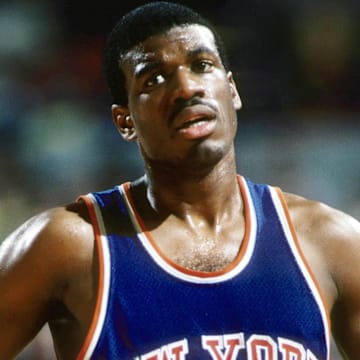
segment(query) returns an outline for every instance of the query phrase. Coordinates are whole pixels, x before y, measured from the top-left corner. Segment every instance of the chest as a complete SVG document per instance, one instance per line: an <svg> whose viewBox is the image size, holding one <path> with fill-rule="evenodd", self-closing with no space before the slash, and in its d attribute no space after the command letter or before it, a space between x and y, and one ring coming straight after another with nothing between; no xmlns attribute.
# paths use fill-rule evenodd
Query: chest
<svg viewBox="0 0 360 360"><path fill-rule="evenodd" d="M222 231L217 232L200 232L196 233L171 224L166 224L162 227L150 233L148 240L154 244L163 257L180 266L193 271L214 272L223 270L235 260L239 253L243 244L245 231L243 218L240 215L233 224L226 227L221 228Z"/></svg>
<svg viewBox="0 0 360 360"><path fill-rule="evenodd" d="M200 356L204 350L201 340L210 334L241 334L245 339L260 335L275 341L280 337L292 340L301 339L300 347L311 348L315 352L317 345L326 349L326 338L324 334L324 316L311 286L307 281L290 252L274 245L272 247L264 246L265 237L250 236L243 249L225 269L217 272L205 273L177 266L147 249L146 239L120 239L115 237L110 239L110 261L109 272L112 286L108 287L109 297L107 316L111 325L111 319L120 318L126 327L125 332L130 334L142 353L153 350L159 339L182 339L185 333L188 348L193 358L207 358L204 354ZM144 244L145 251L140 250ZM141 246L137 241L143 241ZM127 309L123 313L120 309Z"/></svg>
<svg viewBox="0 0 360 360"><path fill-rule="evenodd" d="M219 244L205 238L201 241L181 235L173 226L161 232L151 227L135 226L138 231L124 235L108 230L104 245L104 258L101 262L104 266L104 277L102 293L107 305L101 340L98 345L99 351L108 348L106 341L113 338L121 325L121 334L127 334L125 343L120 335L117 352L133 356L148 353L157 348L163 352L170 339L186 341L189 359L215 359L204 355L204 339L215 334L242 334L239 339L250 339L257 335L270 340L273 345L279 338L300 341L299 348L308 349L320 358L326 358L328 336L326 311L321 302L320 296L285 222L278 216L269 193L264 187L252 189L255 200L249 202L246 227L225 233ZM135 353L126 346L130 342L135 349ZM198 263L209 266L204 270ZM283 351L279 344L278 355ZM247 351L243 346L240 351ZM113 319L118 319L115 325Z"/></svg>

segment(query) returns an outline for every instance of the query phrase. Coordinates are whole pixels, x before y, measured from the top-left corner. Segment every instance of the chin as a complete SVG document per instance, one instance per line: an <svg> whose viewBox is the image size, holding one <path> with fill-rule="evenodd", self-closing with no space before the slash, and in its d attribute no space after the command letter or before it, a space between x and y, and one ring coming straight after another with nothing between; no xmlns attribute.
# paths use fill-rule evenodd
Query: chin
<svg viewBox="0 0 360 360"><path fill-rule="evenodd" d="M223 144L219 144L218 142L212 141L206 141L201 144L192 148L192 149L189 155L191 159L191 162L195 164L199 167L212 167L214 166L227 156L229 151L230 147Z"/></svg>

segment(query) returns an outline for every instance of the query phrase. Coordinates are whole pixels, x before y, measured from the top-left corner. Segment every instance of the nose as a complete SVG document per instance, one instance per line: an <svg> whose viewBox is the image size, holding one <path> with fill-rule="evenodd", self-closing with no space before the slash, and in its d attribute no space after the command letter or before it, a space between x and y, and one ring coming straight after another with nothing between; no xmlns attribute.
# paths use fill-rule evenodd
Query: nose
<svg viewBox="0 0 360 360"><path fill-rule="evenodd" d="M182 66L177 68L172 77L171 82L171 98L174 103L180 100L186 100L190 99L195 96L203 97L205 92L205 86L201 79L200 75L193 72L187 67Z"/></svg>

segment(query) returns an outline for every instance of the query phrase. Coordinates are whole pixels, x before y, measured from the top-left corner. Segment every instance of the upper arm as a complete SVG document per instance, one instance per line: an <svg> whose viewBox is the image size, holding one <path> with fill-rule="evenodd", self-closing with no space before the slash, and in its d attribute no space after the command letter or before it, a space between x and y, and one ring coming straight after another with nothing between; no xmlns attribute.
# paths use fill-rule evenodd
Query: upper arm
<svg viewBox="0 0 360 360"><path fill-rule="evenodd" d="M330 314L332 331L334 337L340 350L350 359L360 359L360 227L360 223L349 215L321 203L308 200L292 194L284 194L297 235L305 257L318 283Z"/></svg>
<svg viewBox="0 0 360 360"><path fill-rule="evenodd" d="M360 359L360 227L360 223L349 215L321 203L310 201L287 193L286 198L298 237L306 258L319 284L330 313L333 336L338 344L339 349L352 359Z"/></svg>
<svg viewBox="0 0 360 360"><path fill-rule="evenodd" d="M76 217L63 208L60 208L45 212L29 220L7 238L0 246L0 292L1 296L0 307L0 359L6 359L14 357L37 333L49 319L49 308L53 301L63 301L63 296L70 283L70 279L75 271L79 241L70 241L76 239L83 240L84 234L80 226L74 226Z"/></svg>
<svg viewBox="0 0 360 360"><path fill-rule="evenodd" d="M360 223L351 217L339 212L332 228L335 245L330 255L333 256L331 260L333 275L338 291L338 296L336 301L332 310L332 321L333 335L337 342L340 349L351 359L356 359L360 358L360 258Z"/></svg>

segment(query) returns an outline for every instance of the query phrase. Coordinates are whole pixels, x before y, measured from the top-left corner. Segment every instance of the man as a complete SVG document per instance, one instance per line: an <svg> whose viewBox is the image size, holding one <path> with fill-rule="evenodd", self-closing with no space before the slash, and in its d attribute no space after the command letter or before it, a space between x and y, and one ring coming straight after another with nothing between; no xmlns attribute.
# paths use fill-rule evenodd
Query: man
<svg viewBox="0 0 360 360"><path fill-rule="evenodd" d="M351 359L360 359L360 224L344 213L268 186L255 184L237 175L234 152L234 138L237 126L236 113L241 107L241 101L231 74L225 63L220 40L211 26L199 16L183 6L165 3L150 3L126 15L114 29L107 44L105 65L109 86L113 96L112 117L121 135L126 141L137 141L145 166L145 177L104 192L88 194L69 206L49 210L29 220L5 240L0 250L0 359L10 359L31 340L45 323L49 323L58 359L325 359L329 358L330 316L334 335L345 356Z"/></svg>

